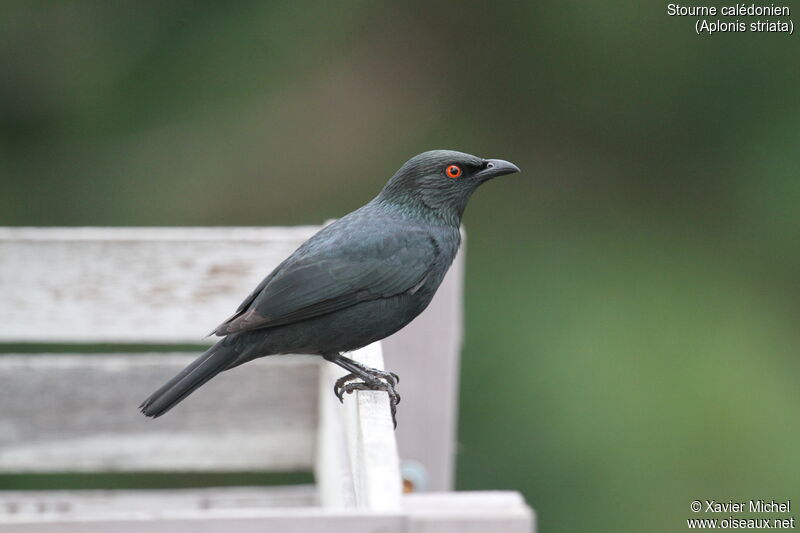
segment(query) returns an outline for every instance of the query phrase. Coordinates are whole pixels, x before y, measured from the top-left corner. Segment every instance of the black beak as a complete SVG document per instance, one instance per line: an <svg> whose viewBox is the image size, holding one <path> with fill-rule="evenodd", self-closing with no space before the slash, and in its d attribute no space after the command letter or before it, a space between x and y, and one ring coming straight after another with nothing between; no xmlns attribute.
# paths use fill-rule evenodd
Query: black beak
<svg viewBox="0 0 800 533"><path fill-rule="evenodd" d="M482 179L485 180L504 175L520 172L520 169L514 164L504 160L498 159L486 159L484 169L478 172L477 176Z"/></svg>

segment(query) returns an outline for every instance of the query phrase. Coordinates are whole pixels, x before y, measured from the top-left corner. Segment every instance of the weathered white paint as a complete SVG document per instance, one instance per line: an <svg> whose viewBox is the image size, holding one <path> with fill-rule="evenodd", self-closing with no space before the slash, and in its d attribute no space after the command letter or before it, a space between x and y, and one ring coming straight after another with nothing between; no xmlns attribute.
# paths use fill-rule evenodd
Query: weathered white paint
<svg viewBox="0 0 800 533"><path fill-rule="evenodd" d="M0 354L0 472L107 471L165 471L306 470L312 467L317 427L318 357L309 356L278 356L259 360L218 376L161 418L147 419L136 408L143 398L194 359L197 354Z"/></svg>
<svg viewBox="0 0 800 533"><path fill-rule="evenodd" d="M287 228L0 228L0 342L86 342L182 343L211 342L203 336L227 316L265 275L320 226ZM403 378L400 390L405 400L398 413L398 444L402 458L412 459L424 466L429 490L448 490L452 488L457 416L457 391L462 324L463 247L430 307L405 329L383 342L388 367Z"/></svg>
<svg viewBox="0 0 800 533"><path fill-rule="evenodd" d="M334 509L355 508L356 504L354 470L351 460L345 414L345 409L334 395L333 386L337 378L343 374L342 369L331 364L322 364L320 368L319 391L318 395L319 417L316 457L314 468L315 479L318 491L320 504L325 508Z"/></svg>
<svg viewBox="0 0 800 533"><path fill-rule="evenodd" d="M0 342L68 342L193 343L211 342L205 336L236 309L238 305L267 274L320 227L285 228L0 228Z"/></svg>
<svg viewBox="0 0 800 533"><path fill-rule="evenodd" d="M288 533L338 530L393 533L532 532L533 514L517 494L505 493L418 494L401 497L397 449L385 392L358 392L339 404L331 390L342 369L308 356L272 357L220 375L163 418L147 420L135 409L141 399L199 354L16 355L0 356L0 472L183 470L291 470L315 467L317 488L219 489L174 491L54 492L0 493L0 532L231 532L280 531ZM196 342L234 309L255 284L319 227L295 228L0 228L0 342L131 342L135 343ZM452 482L461 322L462 251L429 309L401 333L385 341L389 369L402 375L399 438L403 456L417 460L427 469L431 489L448 489ZM375 344L351 355L369 366L382 367L381 345Z"/></svg>
<svg viewBox="0 0 800 533"><path fill-rule="evenodd" d="M301 485L282 487L224 487L184 489L41 491L0 491L0 524L24 521L74 521L93 520L99 517L112 518L149 518L166 513L171 514L215 510L310 507L315 505L315 490L313 486Z"/></svg>
<svg viewBox="0 0 800 533"><path fill-rule="evenodd" d="M403 509L409 519L403 532L409 533L535 533L535 516L532 509L527 505L519 493L504 491L459 492L414 494L404 496Z"/></svg>
<svg viewBox="0 0 800 533"><path fill-rule="evenodd" d="M0 524L0 532L27 533L232 533L265 533L269 532L292 533L326 533L341 531L351 533L399 533L405 531L406 518L397 514L384 514L365 511L333 512L314 508L292 509L251 509L211 510L199 512L168 513L152 516L112 518L100 517L92 520L70 521L23 521Z"/></svg>
<svg viewBox="0 0 800 533"><path fill-rule="evenodd" d="M393 423L390 414L389 399L387 393L374 391L357 391L351 395L345 395L344 406L346 410L345 422L351 466L353 470L356 506L382 511L391 511L399 508L401 503L402 483L399 467L398 452ZM367 366L378 369L384 369L383 357L380 343L375 343L351 354L353 359ZM344 373L337 373L340 377Z"/></svg>
<svg viewBox="0 0 800 533"><path fill-rule="evenodd" d="M347 373L338 367L330 364L321 368L320 387L320 429L318 459L315 471L322 506L333 508L347 508L358 507L381 511L392 511L400 508L402 489L396 441L390 414L388 397L385 392L357 391L344 397L344 405L332 393L335 380ZM372 368L384 369L380 343L375 343L351 354L352 358Z"/></svg>
<svg viewBox="0 0 800 533"><path fill-rule="evenodd" d="M126 533L229 533L233 531L239 533L273 531L304 533L343 531L361 533L534 533L534 514L518 494L509 492L435 493L404 496L400 510L382 512L365 509L330 509L306 506L312 492L306 487L286 488L253 488L156 491L99 491L7 493L0 501L0 530L24 533L53 533L57 532L104 533L110 531Z"/></svg>

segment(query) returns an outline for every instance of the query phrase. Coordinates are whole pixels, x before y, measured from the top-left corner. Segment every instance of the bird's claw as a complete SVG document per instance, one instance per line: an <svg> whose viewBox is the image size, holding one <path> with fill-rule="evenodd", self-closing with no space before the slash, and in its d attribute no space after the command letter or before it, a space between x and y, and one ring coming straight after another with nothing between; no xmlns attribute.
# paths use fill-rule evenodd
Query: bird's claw
<svg viewBox="0 0 800 533"><path fill-rule="evenodd" d="M365 378L352 373L346 375L338 379L334 385L334 393L341 403L343 403L344 393L350 394L354 391L386 391L389 397L390 406L394 427L396 428L397 424L396 419L396 406L400 403L401 399L395 388L400 378L394 372L387 372L376 369Z"/></svg>
<svg viewBox="0 0 800 533"><path fill-rule="evenodd" d="M339 399L340 403L343 403L343 401L345 390L345 385L350 381L359 379L358 375L350 373L338 379L334 384L333 388L335 396Z"/></svg>

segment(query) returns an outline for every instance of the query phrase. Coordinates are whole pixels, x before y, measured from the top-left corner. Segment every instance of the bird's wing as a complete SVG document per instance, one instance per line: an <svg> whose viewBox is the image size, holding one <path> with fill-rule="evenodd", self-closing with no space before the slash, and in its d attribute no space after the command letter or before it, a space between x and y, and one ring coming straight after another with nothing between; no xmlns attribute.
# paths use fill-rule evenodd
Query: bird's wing
<svg viewBox="0 0 800 533"><path fill-rule="evenodd" d="M361 231L348 234L341 232L326 241L324 246L311 242L300 248L269 275L242 304L234 315L215 329L214 333L221 336L259 328L278 326L318 316L351 306L359 302L388 297L415 290L425 279L439 253L438 245L430 235L422 231L405 229L386 232L386 228L370 228L369 232Z"/></svg>

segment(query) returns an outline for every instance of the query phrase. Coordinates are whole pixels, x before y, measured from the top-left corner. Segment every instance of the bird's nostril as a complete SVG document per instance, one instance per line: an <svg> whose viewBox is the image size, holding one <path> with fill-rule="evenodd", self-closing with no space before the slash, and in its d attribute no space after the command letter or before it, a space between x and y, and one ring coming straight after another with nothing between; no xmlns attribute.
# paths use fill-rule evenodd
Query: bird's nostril
<svg viewBox="0 0 800 533"><path fill-rule="evenodd" d="M493 163L488 163L487 166L488 169L490 169L494 167Z"/></svg>

